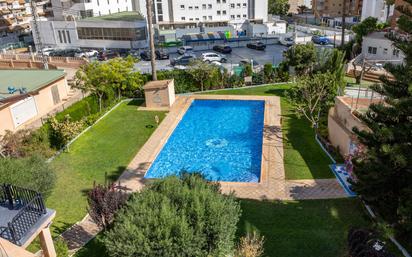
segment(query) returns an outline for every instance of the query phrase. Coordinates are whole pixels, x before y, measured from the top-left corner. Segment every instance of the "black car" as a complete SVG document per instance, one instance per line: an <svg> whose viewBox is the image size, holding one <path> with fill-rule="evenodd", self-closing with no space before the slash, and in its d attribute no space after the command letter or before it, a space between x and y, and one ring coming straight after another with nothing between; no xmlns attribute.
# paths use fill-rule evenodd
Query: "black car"
<svg viewBox="0 0 412 257"><path fill-rule="evenodd" d="M120 57L120 54L118 52L112 51L108 50L110 51L102 51L98 53L97 57L98 61L103 61L114 58L119 57Z"/></svg>
<svg viewBox="0 0 412 257"><path fill-rule="evenodd" d="M171 64L172 66L181 65L185 66L189 64L190 62L196 58L196 56L192 55L184 55L180 56L171 60Z"/></svg>
<svg viewBox="0 0 412 257"><path fill-rule="evenodd" d="M232 52L232 48L230 46L224 45L215 45L213 48L214 51L226 54L230 54Z"/></svg>
<svg viewBox="0 0 412 257"><path fill-rule="evenodd" d="M162 60L169 59L169 55L166 51L162 50L155 50L155 58L158 60ZM146 51L142 51L140 54L141 59L145 61L150 61L150 51L148 50L144 50Z"/></svg>
<svg viewBox="0 0 412 257"><path fill-rule="evenodd" d="M263 50L261 51L265 50L266 46L264 43L260 42L256 42L252 43L249 43L245 46L247 46L247 48L258 50Z"/></svg>

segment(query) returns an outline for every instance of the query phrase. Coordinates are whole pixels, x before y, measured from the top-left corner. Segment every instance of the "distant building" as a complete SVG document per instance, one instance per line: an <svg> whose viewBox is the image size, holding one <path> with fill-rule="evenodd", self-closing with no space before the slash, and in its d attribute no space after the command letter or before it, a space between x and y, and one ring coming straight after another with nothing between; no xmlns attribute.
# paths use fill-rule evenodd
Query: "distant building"
<svg viewBox="0 0 412 257"><path fill-rule="evenodd" d="M4 134L5 130L15 131L24 127L31 122L45 115L61 104L69 95L69 89L65 77L66 73L62 70L0 70L0 134Z"/></svg>
<svg viewBox="0 0 412 257"><path fill-rule="evenodd" d="M32 13L31 6L29 1L21 0L0 0L0 48L4 48L8 44L12 45L18 42L29 42L32 40L31 33L30 22L32 19ZM49 6L49 1L40 1L36 2L37 12L41 19L49 14L47 7Z"/></svg>
<svg viewBox="0 0 412 257"><path fill-rule="evenodd" d="M389 19L388 18L392 16L394 11L394 6L390 6L388 10L388 6L385 2L385 0L363 0L362 11L361 16L361 20L363 20L369 17L374 17L378 19L378 22L385 22Z"/></svg>
<svg viewBox="0 0 412 257"><path fill-rule="evenodd" d="M385 32L373 32L363 38L362 45L362 51L361 55L367 60L377 62L384 63L388 62L396 64L402 63L405 56L403 52L399 49L394 46L392 41L386 37L387 33Z"/></svg>
<svg viewBox="0 0 412 257"><path fill-rule="evenodd" d="M315 14L318 18L325 17L334 18L338 17L342 17L343 11L342 0L312 0L312 7ZM346 10L345 12L347 17L351 16L355 16L360 17L362 10L362 0L346 0Z"/></svg>
<svg viewBox="0 0 412 257"><path fill-rule="evenodd" d="M305 2L307 1L303 0L289 0L288 2L290 6L288 12L291 13L295 14L299 13L299 11L298 7L301 6L305 5L306 7ZM308 6L307 6L308 8L310 7Z"/></svg>
<svg viewBox="0 0 412 257"><path fill-rule="evenodd" d="M111 48L117 49L124 48L143 48L147 46L147 26L146 21L139 13L133 12L120 12L101 16L87 17L82 18L80 17L66 16L65 20L52 20L39 22L39 27L40 35L43 47L60 48L98 48L96 49ZM34 36L35 44L38 45L36 36Z"/></svg>
<svg viewBox="0 0 412 257"><path fill-rule="evenodd" d="M397 9L398 8L402 7L407 8L411 13L412 11L412 4L407 2L408 1L402 0L395 0L394 11L391 21L391 26L392 28L396 28L397 26L397 21L401 14Z"/></svg>

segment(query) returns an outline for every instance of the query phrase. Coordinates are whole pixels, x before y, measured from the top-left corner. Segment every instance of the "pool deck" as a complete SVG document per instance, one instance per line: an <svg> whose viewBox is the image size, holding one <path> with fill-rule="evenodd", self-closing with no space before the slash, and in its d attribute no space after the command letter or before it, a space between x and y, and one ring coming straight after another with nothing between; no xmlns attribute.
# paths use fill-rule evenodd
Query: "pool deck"
<svg viewBox="0 0 412 257"><path fill-rule="evenodd" d="M127 190L133 191L137 191L141 189L147 180L143 177L184 115L194 99L246 100L265 100L265 107L262 154L261 174L260 183L227 182L220 182L222 192L227 193L234 192L236 196L241 198L262 199L287 199L286 192L285 175L283 161L283 147L281 127L281 116L280 101L279 97L273 96L253 96L223 95L219 96L215 95L192 95L188 96L178 96L166 117L149 139L140 150L119 179L121 186Z"/></svg>

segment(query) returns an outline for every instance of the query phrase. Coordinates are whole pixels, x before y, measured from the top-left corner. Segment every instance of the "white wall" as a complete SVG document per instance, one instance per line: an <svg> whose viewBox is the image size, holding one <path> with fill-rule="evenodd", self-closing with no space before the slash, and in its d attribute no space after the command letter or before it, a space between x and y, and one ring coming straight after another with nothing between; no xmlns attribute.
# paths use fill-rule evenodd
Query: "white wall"
<svg viewBox="0 0 412 257"><path fill-rule="evenodd" d="M363 0L362 9L361 20L363 20L370 16L373 17L377 18L379 22L385 22L387 17L387 7L384 0ZM392 5L389 10L389 16L393 15L394 8Z"/></svg>
<svg viewBox="0 0 412 257"><path fill-rule="evenodd" d="M363 38L362 48L362 52L363 56L367 59L379 61L384 61L397 63L402 62L405 56L403 52L399 51L399 55L397 56L392 53L396 48L391 40L384 38L381 39L373 37L368 36ZM369 47L376 48L376 53L377 54L373 53L373 49L369 49ZM372 50L372 53L369 51Z"/></svg>

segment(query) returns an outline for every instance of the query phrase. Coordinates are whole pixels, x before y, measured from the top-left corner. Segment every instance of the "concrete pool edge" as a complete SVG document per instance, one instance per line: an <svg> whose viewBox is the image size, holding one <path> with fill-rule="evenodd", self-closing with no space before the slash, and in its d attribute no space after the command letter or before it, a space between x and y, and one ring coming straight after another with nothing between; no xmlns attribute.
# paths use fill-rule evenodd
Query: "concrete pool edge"
<svg viewBox="0 0 412 257"><path fill-rule="evenodd" d="M126 172L120 177L121 186L133 190L140 190L149 179L145 179L144 176L181 120L193 101L194 99L217 100L265 100L264 121L262 151L260 181L257 183L243 182L220 182L222 193L229 193L233 191L237 197L243 198L260 199L285 199L285 174L283 164L283 146L281 126L281 121L280 98L276 96L252 96L230 95L180 95L176 100L166 117L143 146L129 165Z"/></svg>

